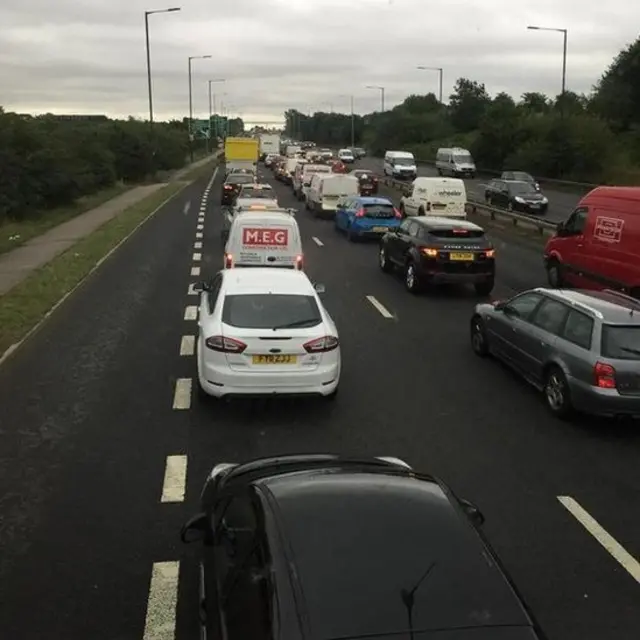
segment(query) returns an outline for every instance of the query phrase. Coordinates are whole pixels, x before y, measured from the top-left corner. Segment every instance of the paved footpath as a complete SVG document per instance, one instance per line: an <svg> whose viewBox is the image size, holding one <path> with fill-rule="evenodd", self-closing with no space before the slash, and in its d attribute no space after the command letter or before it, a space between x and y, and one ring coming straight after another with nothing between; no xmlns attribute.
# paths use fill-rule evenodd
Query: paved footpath
<svg viewBox="0 0 640 640"><path fill-rule="evenodd" d="M6 293L29 276L34 270L43 266L83 238L87 236L126 209L167 185L168 181L135 187L95 208L85 212L69 220L30 240L23 245L0 256L0 296ZM188 172L211 161L211 157L208 156L174 173L169 180L173 182L182 180Z"/></svg>

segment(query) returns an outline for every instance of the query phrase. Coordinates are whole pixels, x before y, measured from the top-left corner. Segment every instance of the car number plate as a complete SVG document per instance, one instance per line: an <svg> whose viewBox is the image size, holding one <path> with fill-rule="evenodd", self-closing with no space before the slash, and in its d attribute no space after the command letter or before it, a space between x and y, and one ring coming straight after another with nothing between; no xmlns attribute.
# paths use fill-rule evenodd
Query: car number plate
<svg viewBox="0 0 640 640"><path fill-rule="evenodd" d="M385 233L388 230L387 227L374 227L371 229L375 232Z"/></svg>
<svg viewBox="0 0 640 640"><path fill-rule="evenodd" d="M450 253L450 259L453 261L473 261L474 259L474 254L472 253Z"/></svg>
<svg viewBox="0 0 640 640"><path fill-rule="evenodd" d="M252 355L252 364L295 364L297 360L297 357L293 355L283 354L272 354L266 355Z"/></svg>

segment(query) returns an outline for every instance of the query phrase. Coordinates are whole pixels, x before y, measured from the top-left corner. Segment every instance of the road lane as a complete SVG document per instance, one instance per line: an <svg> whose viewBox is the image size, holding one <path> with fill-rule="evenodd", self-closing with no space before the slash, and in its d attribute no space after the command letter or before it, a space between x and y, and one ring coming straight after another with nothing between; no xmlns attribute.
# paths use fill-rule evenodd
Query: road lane
<svg viewBox="0 0 640 640"><path fill-rule="evenodd" d="M0 496L12 492L19 507L7 511L7 497L1 502L0 542L11 549L0 589L0 635L27 639L91 637L96 640L170 638L175 582L177 586L177 640L197 638L197 575L193 549L180 547L176 539L182 521L194 512L206 474L215 463L283 452L325 450L366 455L398 455L421 469L438 473L463 496L476 501L487 515L486 531L552 640L629 640L640 629L639 587L560 503L557 496L572 495L636 558L640 517L635 508L640 487L637 459L639 434L588 420L565 426L548 417L536 393L500 366L474 357L468 343L468 318L476 298L471 292L446 292L416 297L404 292L400 279L379 272L375 243L349 243L330 221L317 220L301 207L298 215L310 278L326 285L325 303L338 324L343 345L344 369L340 395L334 403L307 401L215 403L182 393L181 409L172 409L177 380L194 381L195 365L192 348L196 316L184 312L198 302L190 285L222 266L218 176L203 210L200 205L206 181L200 183L151 221L87 283L13 359L12 369L0 368L0 457ZM538 253L505 243L501 250L496 295L505 296L537 279ZM298 206L287 187L275 185L283 206ZM383 316L366 297L371 295L392 317ZM23 389L33 389L28 408ZM34 600L43 614L32 615Z"/></svg>
<svg viewBox="0 0 640 640"><path fill-rule="evenodd" d="M541 218L551 222L564 221L575 208L582 195L577 193L548 188L542 185L544 195L549 199L549 208L547 214ZM477 178L475 179L465 179L465 183L468 197L484 202L484 187L490 178ZM353 168L362 168L369 169L383 176L383 160L379 158L367 157L357 161ZM432 177L438 175L435 167L427 165L418 165L418 176Z"/></svg>

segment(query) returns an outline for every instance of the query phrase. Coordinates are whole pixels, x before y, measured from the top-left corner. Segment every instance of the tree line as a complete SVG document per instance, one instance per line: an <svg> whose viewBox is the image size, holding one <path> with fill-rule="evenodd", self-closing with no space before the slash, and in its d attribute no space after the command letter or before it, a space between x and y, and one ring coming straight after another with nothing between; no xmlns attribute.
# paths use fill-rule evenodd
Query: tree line
<svg viewBox="0 0 640 640"><path fill-rule="evenodd" d="M364 147L375 156L392 149L412 151L418 160L434 161L438 147L459 146L470 150L479 168L487 171L522 170L543 177L602 184L640 184L640 73L640 38L619 53L588 96L567 91L553 99L539 93L525 93L518 102L504 92L491 98L483 83L466 78L458 79L446 105L439 102L434 94L412 95L391 110L354 117L355 145ZM287 135L327 145L346 146L351 142L352 115L319 112L309 116L291 109L285 112Z"/></svg>
<svg viewBox="0 0 640 640"><path fill-rule="evenodd" d="M187 120L154 123L152 128L148 123L131 118L127 120L111 120L104 116L35 116L6 112L0 106L0 223L9 220L19 220L35 216L54 208L69 205L82 196L90 195L119 183L137 183L156 178L158 172L176 170L186 165L190 150ZM207 140L195 139L192 143L194 152L202 154L207 146ZM244 128L242 121L231 120L228 127L238 132Z"/></svg>

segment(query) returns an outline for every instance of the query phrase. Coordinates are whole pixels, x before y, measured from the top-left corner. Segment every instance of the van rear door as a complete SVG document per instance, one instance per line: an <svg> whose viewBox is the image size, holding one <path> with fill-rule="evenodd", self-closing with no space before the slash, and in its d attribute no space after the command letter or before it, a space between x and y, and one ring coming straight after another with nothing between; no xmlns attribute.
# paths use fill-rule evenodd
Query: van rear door
<svg viewBox="0 0 640 640"><path fill-rule="evenodd" d="M458 218L466 218L466 190L462 181L457 181L453 184L448 181L443 180L442 182L435 182L427 188L427 200L430 205L428 213L435 216Z"/></svg>
<svg viewBox="0 0 640 640"><path fill-rule="evenodd" d="M237 255L233 256L235 266L255 266L296 267L300 241L295 222L278 221L266 219L262 220L255 219L245 223L239 230L240 234Z"/></svg>

